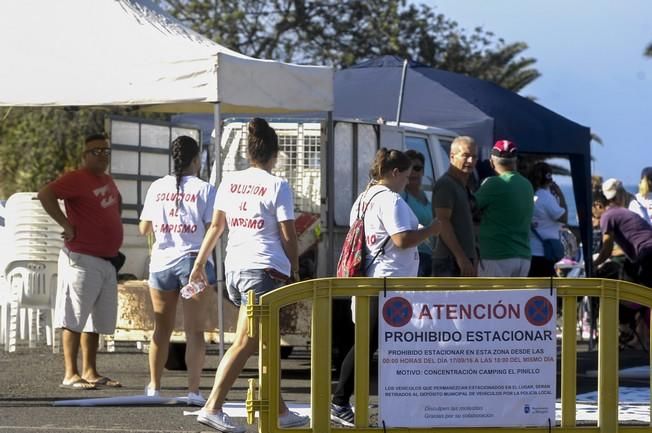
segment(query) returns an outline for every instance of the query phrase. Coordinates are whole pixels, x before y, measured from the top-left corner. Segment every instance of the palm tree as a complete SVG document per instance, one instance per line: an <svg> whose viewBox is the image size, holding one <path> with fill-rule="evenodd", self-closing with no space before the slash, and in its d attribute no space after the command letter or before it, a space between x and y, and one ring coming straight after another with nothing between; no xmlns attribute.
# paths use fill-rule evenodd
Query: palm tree
<svg viewBox="0 0 652 433"><path fill-rule="evenodd" d="M646 49L645 51L645 55L649 57L652 57L652 43L650 43Z"/></svg>

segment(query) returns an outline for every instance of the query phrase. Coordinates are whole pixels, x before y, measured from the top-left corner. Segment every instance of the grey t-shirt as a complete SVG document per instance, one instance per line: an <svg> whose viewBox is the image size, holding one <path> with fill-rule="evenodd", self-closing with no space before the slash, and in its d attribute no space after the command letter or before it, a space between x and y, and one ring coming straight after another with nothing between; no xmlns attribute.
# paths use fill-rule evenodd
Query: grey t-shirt
<svg viewBox="0 0 652 433"><path fill-rule="evenodd" d="M443 208L452 210L450 220L454 230L457 239L461 247L469 259L474 259L476 255L475 238L469 195L465 185L446 173L439 179L436 182L433 189L433 209ZM433 252L433 258L441 258L452 257L450 250L445 244L440 236Z"/></svg>

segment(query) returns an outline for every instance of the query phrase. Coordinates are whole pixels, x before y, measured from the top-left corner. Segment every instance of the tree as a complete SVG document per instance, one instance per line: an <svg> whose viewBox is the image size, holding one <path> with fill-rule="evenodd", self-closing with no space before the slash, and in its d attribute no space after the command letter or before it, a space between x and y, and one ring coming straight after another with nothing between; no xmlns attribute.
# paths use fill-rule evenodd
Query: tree
<svg viewBox="0 0 652 433"><path fill-rule="evenodd" d="M85 110L76 112L60 108L6 108L0 109L0 176L2 180L0 187L0 196L7 198L12 193L18 191L36 191L46 183L52 180L64 170L76 167L80 162L84 135L103 130L103 114L96 110Z"/></svg>
<svg viewBox="0 0 652 433"><path fill-rule="evenodd" d="M428 6L409 4L403 0L159 0L160 6L203 35L239 52L256 57L300 63L325 64L344 67L381 55L395 55L412 59L424 64L489 80L514 91L520 90L540 75L533 66L536 60L521 56L528 46L523 43L508 43L479 27L469 32ZM73 168L78 164L83 138L86 134L103 130L104 118L117 110L82 109L74 111L57 108L12 108L0 110L0 197L6 197L16 191L34 191L66 169Z"/></svg>
<svg viewBox="0 0 652 433"><path fill-rule="evenodd" d="M533 67L535 59L521 57L528 46L523 42L509 44L479 27L468 32L427 5L406 4L406 0L241 0L237 2L230 0L159 0L160 5L187 25L219 43L242 53L256 57L281 60L290 62L328 64L338 67L348 67L360 61L383 55L406 57L427 65L492 81L514 91L520 90L541 75Z"/></svg>
<svg viewBox="0 0 652 433"><path fill-rule="evenodd" d="M29 107L0 108L0 180L0 197L6 199L16 191L37 191L44 185L64 172L78 167L81 162L84 139L87 135L104 132L105 128L105 121L110 114L127 114L128 110L116 108L110 110L100 109L73 109L58 107L33 108ZM138 117L161 118L158 113L137 113ZM133 116L133 112L128 113Z"/></svg>
<svg viewBox="0 0 652 433"><path fill-rule="evenodd" d="M649 57L652 57L652 43L650 43L647 47L645 51L645 55Z"/></svg>

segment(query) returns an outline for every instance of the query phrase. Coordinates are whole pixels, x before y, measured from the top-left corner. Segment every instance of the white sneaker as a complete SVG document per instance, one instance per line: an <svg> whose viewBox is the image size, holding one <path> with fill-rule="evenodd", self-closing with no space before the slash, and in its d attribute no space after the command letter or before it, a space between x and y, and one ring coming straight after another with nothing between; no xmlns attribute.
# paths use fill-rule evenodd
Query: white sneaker
<svg viewBox="0 0 652 433"><path fill-rule="evenodd" d="M146 386L144 390L144 392L145 396L150 397L159 397L160 395L160 390L153 389L148 386Z"/></svg>
<svg viewBox="0 0 652 433"><path fill-rule="evenodd" d="M245 433L246 429L244 426L235 424L227 414L221 411L215 414L210 414L201 409L197 417L197 421L202 424L206 425L224 433Z"/></svg>
<svg viewBox="0 0 652 433"><path fill-rule="evenodd" d="M192 406L198 406L203 407L206 402L206 399L199 392L197 393L189 392L187 396L187 405Z"/></svg>
<svg viewBox="0 0 652 433"><path fill-rule="evenodd" d="M297 413L298 412L288 411L288 413L279 417L279 425L281 428L285 428L302 426L308 424L310 420L309 416L303 416Z"/></svg>

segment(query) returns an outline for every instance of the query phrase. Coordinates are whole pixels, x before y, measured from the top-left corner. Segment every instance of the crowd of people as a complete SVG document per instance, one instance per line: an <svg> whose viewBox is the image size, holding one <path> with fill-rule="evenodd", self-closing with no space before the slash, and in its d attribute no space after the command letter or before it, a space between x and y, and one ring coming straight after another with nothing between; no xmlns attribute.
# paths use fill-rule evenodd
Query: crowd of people
<svg viewBox="0 0 652 433"><path fill-rule="evenodd" d="M194 139L181 135L172 142L173 174L162 177L149 186L138 226L142 235L154 235L148 281L155 322L149 356L150 378L144 394L158 397L180 292L184 286L199 287L186 299L182 299L188 371L188 402L202 407L197 421L226 433L243 433L244 427L234 422L222 409L229 390L258 345L257 337L250 337L246 309L248 292L256 297L299 279L299 262L292 190L287 181L271 173L279 154L278 136L264 119L254 118L248 123L248 168L225 176L217 189L197 176L200 168L199 147ZM548 277L554 275L561 229L566 222L568 213L564 196L553 180L552 169L545 161L534 164L524 175L518 172L518 150L514 142L499 139L490 151L489 164L495 173L474 189L479 150L472 137L459 136L451 143L448 169L435 183L431 195L422 190L425 156L415 150L379 149L371 165L369 184L355 201L350 213L351 223L362 214L365 233L365 275L372 277ZM111 176L106 174L112 150L104 134L86 138L81 169L67 173L43 188L38 195L45 210L62 226L65 245L59 257L59 278L54 325L63 329L64 374L61 386L70 389L92 389L98 386L122 386L119 382L97 372L96 359L99 335L114 333L117 313L117 274L122 239L121 196ZM624 257L619 276L652 288L652 167L646 167L641 174L639 193L631 197L617 179L595 182L593 208L594 226L601 234L594 261L598 273L620 255ZM211 254L221 236L228 230L225 264L226 287L231 300L239 309L235 340L219 363L211 393L206 400L198 390L206 350L203 335L207 315L204 288L214 286L217 277ZM343 425L353 426L354 416L349 400L353 392L354 351L352 347L343 361L331 405L331 419ZM310 419L290 411L281 396L278 410L280 427L303 426ZM370 305L370 355L377 349L377 306ZM636 315L650 314L638 306L626 305ZM83 368L78 369L77 359L81 347ZM58 206L59 198L65 203L65 215ZM624 321L633 320L622 310Z"/></svg>
<svg viewBox="0 0 652 433"><path fill-rule="evenodd" d="M597 238L594 248L593 266L598 277L613 278L631 281L652 288L652 222L649 217L650 202L652 186L652 167L647 167L642 170L638 193L633 195L627 191L620 180L611 178L603 182L600 178L594 178L593 200L592 209L594 232ZM650 314L649 308L630 302L621 302L619 308L620 335L619 340L621 348L642 348L648 350Z"/></svg>

